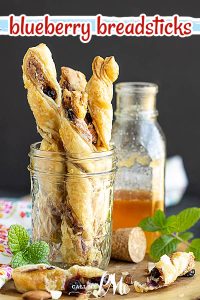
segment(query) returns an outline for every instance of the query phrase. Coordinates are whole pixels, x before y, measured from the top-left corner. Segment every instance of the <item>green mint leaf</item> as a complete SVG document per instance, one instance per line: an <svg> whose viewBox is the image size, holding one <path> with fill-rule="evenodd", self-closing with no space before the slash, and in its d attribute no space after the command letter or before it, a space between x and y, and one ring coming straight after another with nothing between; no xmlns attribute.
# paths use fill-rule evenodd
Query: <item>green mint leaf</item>
<svg viewBox="0 0 200 300"><path fill-rule="evenodd" d="M24 258L31 263L35 264L40 263L44 263L44 261L46 262L50 251L49 246L46 242L42 241L38 241L32 244L28 247L26 249L23 254Z"/></svg>
<svg viewBox="0 0 200 300"><path fill-rule="evenodd" d="M157 210L154 215L153 218L154 223L160 228L161 228L165 227L166 221L166 217L164 212L160 210Z"/></svg>
<svg viewBox="0 0 200 300"><path fill-rule="evenodd" d="M188 251L189 251L193 252L196 260L200 261L200 238L199 238L192 240L192 241L190 245L187 250Z"/></svg>
<svg viewBox="0 0 200 300"><path fill-rule="evenodd" d="M189 208L185 209L179 213L176 217L176 232L182 232L187 230L191 228L195 223L199 221L200 217L200 208L192 207L194 208Z"/></svg>
<svg viewBox="0 0 200 300"><path fill-rule="evenodd" d="M177 224L177 217L174 215L170 215L172 216L169 216L166 220L165 228L163 228L162 233L164 234L168 234L176 232Z"/></svg>
<svg viewBox="0 0 200 300"><path fill-rule="evenodd" d="M11 225L11 226L8 232L8 244L11 251L14 254L20 251L23 251L29 244L29 242L30 238L28 233L24 227L20 225Z"/></svg>
<svg viewBox="0 0 200 300"><path fill-rule="evenodd" d="M12 267L15 268L25 265L30 264L44 263L48 263L47 259L50 251L49 246L46 242L42 241L38 241L30 245L29 243L30 239L29 235L25 228L23 226L19 225L12 225L9 230L8 235L8 242L11 252L12 250L13 256L11 263Z"/></svg>
<svg viewBox="0 0 200 300"><path fill-rule="evenodd" d="M140 227L145 231L153 232L157 231L161 231L165 228L166 218L166 217L163 211L159 210L157 210L154 215L153 217L148 217L142 220L139 224Z"/></svg>
<svg viewBox="0 0 200 300"><path fill-rule="evenodd" d="M12 268L16 268L21 266L26 265L29 263L26 259L24 259L23 255L23 251L22 253L21 251L17 253L12 257L11 264Z"/></svg>
<svg viewBox="0 0 200 300"><path fill-rule="evenodd" d="M176 251L177 247L177 246L180 242L175 238L171 236L167 235L164 235L154 241L151 246L150 252L150 256L155 260L159 260L162 255L166 254L168 255Z"/></svg>
<svg viewBox="0 0 200 300"><path fill-rule="evenodd" d="M182 232L184 233L180 233L179 236L179 237L185 241L191 240L193 238L194 234L191 232Z"/></svg>
<svg viewBox="0 0 200 300"><path fill-rule="evenodd" d="M46 242L42 241L37 241L39 242L36 242L27 247L24 251L21 251L15 254L12 259L11 264L13 268L16 268L25 265L30 264L34 264L43 263L48 264L48 262L47 258L49 254L50 248L49 250L49 246Z"/></svg>
<svg viewBox="0 0 200 300"><path fill-rule="evenodd" d="M155 224L153 219L152 217L148 217L144 219L139 223L139 226L145 231L152 232L159 231L160 228Z"/></svg>

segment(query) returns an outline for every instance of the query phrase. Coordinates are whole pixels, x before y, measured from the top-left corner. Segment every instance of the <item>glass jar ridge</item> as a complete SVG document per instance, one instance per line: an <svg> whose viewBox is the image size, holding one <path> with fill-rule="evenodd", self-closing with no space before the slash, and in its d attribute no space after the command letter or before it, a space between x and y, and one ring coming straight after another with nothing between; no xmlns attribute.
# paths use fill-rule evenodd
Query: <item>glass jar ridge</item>
<svg viewBox="0 0 200 300"><path fill-rule="evenodd" d="M110 260L111 248L112 205L113 201L113 186L116 169L116 157L114 147L109 151L94 153L86 156L75 154L69 156L65 153L40 150L40 143L36 143L31 146L29 155L30 159L29 169L31 178L32 208L32 232L33 240L44 240L50 245L50 254L49 259L50 263L65 268L77 264L95 266L102 268L106 268Z"/></svg>
<svg viewBox="0 0 200 300"><path fill-rule="evenodd" d="M74 153L70 156L65 152L61 152L40 150L41 141L31 145L29 155L30 159L30 163L27 170L36 172L43 173L50 176L52 175L57 177L62 176L67 177L72 176L81 176L102 175L109 173L110 172L116 173L117 163L117 158L114 145L111 145L110 150L106 151L98 152L93 152L89 155ZM63 169L63 163L69 163L77 165L81 165L81 164L85 166L84 172L79 174L75 174L68 169L67 168ZM96 167L92 169L92 165L95 165ZM105 163L102 166L102 161ZM56 163L57 168L54 167ZM51 168L53 164L53 171Z"/></svg>

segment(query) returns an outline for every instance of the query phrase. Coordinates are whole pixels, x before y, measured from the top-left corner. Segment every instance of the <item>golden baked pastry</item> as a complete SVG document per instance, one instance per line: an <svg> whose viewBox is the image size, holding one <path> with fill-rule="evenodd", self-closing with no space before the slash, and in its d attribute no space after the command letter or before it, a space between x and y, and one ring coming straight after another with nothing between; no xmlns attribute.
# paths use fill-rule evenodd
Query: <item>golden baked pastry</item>
<svg viewBox="0 0 200 300"><path fill-rule="evenodd" d="M43 138L51 143L60 141L59 131L60 123L60 118L58 109L58 105L55 103L60 103L61 95L61 90L59 85L56 79L56 71L54 63L49 48L44 44L39 44L38 46L30 48L28 50L24 57L22 66L24 83L25 87L28 91L27 98L32 111L36 120L37 126L39 132Z"/></svg>
<svg viewBox="0 0 200 300"><path fill-rule="evenodd" d="M152 269L151 267L150 273L147 278L147 282L142 284L136 281L134 283L134 287L137 292L146 292L161 288L165 286L167 286L173 283L179 276L183 276L195 268L194 256L192 252L186 253L188 252L174 252L171 257L164 255L161 257L159 262L155 263L155 264Z"/></svg>
<svg viewBox="0 0 200 300"><path fill-rule="evenodd" d="M39 264L35 265L28 265L14 269L12 273L12 277L14 281L17 290L21 293L28 292L26 291L43 290L49 291L54 290L63 291L68 294L88 291L89 285L93 283L100 283L101 276L104 274L104 271L100 269L92 267L83 267L75 265L67 270L64 270L60 268L43 264Z"/></svg>
<svg viewBox="0 0 200 300"><path fill-rule="evenodd" d="M16 289L21 293L23 293L27 291L36 290L63 290L65 286L67 271L62 269L44 264L38 264L36 265L28 265L20 267L14 269L12 273L12 277L14 281Z"/></svg>
<svg viewBox="0 0 200 300"><path fill-rule="evenodd" d="M74 176L69 176L66 185L67 194L64 202L65 212L62 216L62 223L61 227L62 233L62 243L61 250L63 259L66 264L71 265L75 263L82 265L88 264L92 265L99 264L103 256L97 246L94 246L94 239L96 234L95 227L95 214L94 210L104 203L97 202L100 193L96 192L97 187L100 191L100 185L99 180L95 180L87 177L84 178L84 173L94 171L98 164L81 162L76 164L69 162L67 164L68 174L73 174ZM76 108L81 102L82 97L88 97L84 90L86 83L85 76L80 72L63 66L61 73L61 78L60 83L63 90L61 123L60 134L65 149L70 156L79 158L88 157L92 154L95 149L93 142L92 135L87 127L92 125L92 121L89 122L87 114L87 107L83 101L82 111L86 110L84 119L76 113ZM79 93L80 99L74 97L75 93ZM103 220L99 218L100 224ZM68 99L64 98L67 94ZM107 216L107 211L104 221Z"/></svg>
<svg viewBox="0 0 200 300"><path fill-rule="evenodd" d="M92 121L98 134L98 146L104 146L108 151L111 138L112 123L113 117L113 111L111 102L113 97L113 82L117 80L119 72L119 67L115 60L113 56L104 58L98 56L94 58L92 65L93 74L86 87L86 92L88 93L89 109L92 119Z"/></svg>
<svg viewBox="0 0 200 300"><path fill-rule="evenodd" d="M95 150L92 144L93 142L93 137L89 129L85 119L87 113L88 107L88 96L85 89L87 82L84 74L80 72L67 67L61 67L61 76L60 83L62 90L62 101L61 105L62 111L61 123L60 134L63 144L65 148L68 153L80 153L80 147L83 153L88 154Z"/></svg>
<svg viewBox="0 0 200 300"><path fill-rule="evenodd" d="M75 71L74 69L67 67L61 67L61 78L59 83L61 87L63 90L66 89L70 91L79 91L83 93L85 92L85 88L87 83L85 75L81 72L79 71Z"/></svg>
<svg viewBox="0 0 200 300"><path fill-rule="evenodd" d="M105 227L109 212L109 192L102 193L104 181L100 178L85 177L83 173L89 173L105 171L107 167L110 170L111 159L105 158L104 163L96 161L92 162L87 162L79 161L76 165L70 162L67 163L68 174L73 174L73 177L69 177L66 183L67 196L65 202L66 208L64 211L61 228L62 232L62 247L61 245L62 256L65 262L70 266L74 262L80 265L88 264L93 266L101 264L102 258L101 246L100 246L108 233ZM86 84L85 76L81 73L63 66L60 83L63 90L62 108L62 112L60 134L65 149L70 156L79 158L92 157L96 154L93 152L98 150L96 146L97 138L97 133L94 127L92 117L89 112L87 107L83 105L85 118L77 114L72 103L73 93L79 92L81 97L87 97L84 88ZM84 131L80 129L79 124L83 124ZM66 92L69 99L65 99ZM101 151L106 151L104 147ZM91 134L92 138L88 138ZM81 102L78 100L78 104Z"/></svg>
<svg viewBox="0 0 200 300"><path fill-rule="evenodd" d="M24 57L22 66L24 83L27 93L28 102L35 118L38 130L43 138L40 148L44 153L48 152L48 159L41 158L36 156L31 162L31 170L39 169L41 173L34 174L32 185L34 190L39 190L34 195L33 215L35 219L33 221L33 238L47 241L51 240L50 248L58 247L61 239L61 219L60 214L63 195L63 182L58 182L57 175L64 173L65 167L60 156L59 152L64 150L59 134L60 122L60 117L58 105L61 100L61 90L56 78L56 69L49 48L44 44L39 44L38 46L29 48ZM56 175L49 177L45 175L49 172Z"/></svg>

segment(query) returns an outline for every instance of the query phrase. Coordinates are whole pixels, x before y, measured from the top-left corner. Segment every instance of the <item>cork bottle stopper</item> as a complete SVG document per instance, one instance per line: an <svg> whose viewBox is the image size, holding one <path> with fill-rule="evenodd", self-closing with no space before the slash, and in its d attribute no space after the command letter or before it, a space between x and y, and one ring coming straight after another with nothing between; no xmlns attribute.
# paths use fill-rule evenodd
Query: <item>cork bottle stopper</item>
<svg viewBox="0 0 200 300"><path fill-rule="evenodd" d="M143 260L146 252L146 239L145 235L143 231L140 227L134 227L132 228L122 228L118 229L113 232L112 241L112 250L111 257L115 259L120 260L128 261L137 263Z"/></svg>

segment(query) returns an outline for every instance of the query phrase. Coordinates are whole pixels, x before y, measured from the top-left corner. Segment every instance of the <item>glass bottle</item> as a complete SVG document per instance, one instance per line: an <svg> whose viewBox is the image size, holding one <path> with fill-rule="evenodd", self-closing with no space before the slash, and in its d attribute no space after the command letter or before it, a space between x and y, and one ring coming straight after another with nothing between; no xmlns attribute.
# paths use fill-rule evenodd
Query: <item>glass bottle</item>
<svg viewBox="0 0 200 300"><path fill-rule="evenodd" d="M112 139L116 147L117 155L119 160L118 165L118 171L116 176L114 197L113 216L113 229L137 226L142 219L148 216L152 216L157 209L164 210L164 180L165 158L165 137L157 121L158 112L156 109L156 95L158 91L158 86L152 83L134 82L125 82L116 84L117 102L117 106L115 114L116 118L113 128ZM147 252L156 235L154 233L146 233L147 241Z"/></svg>

